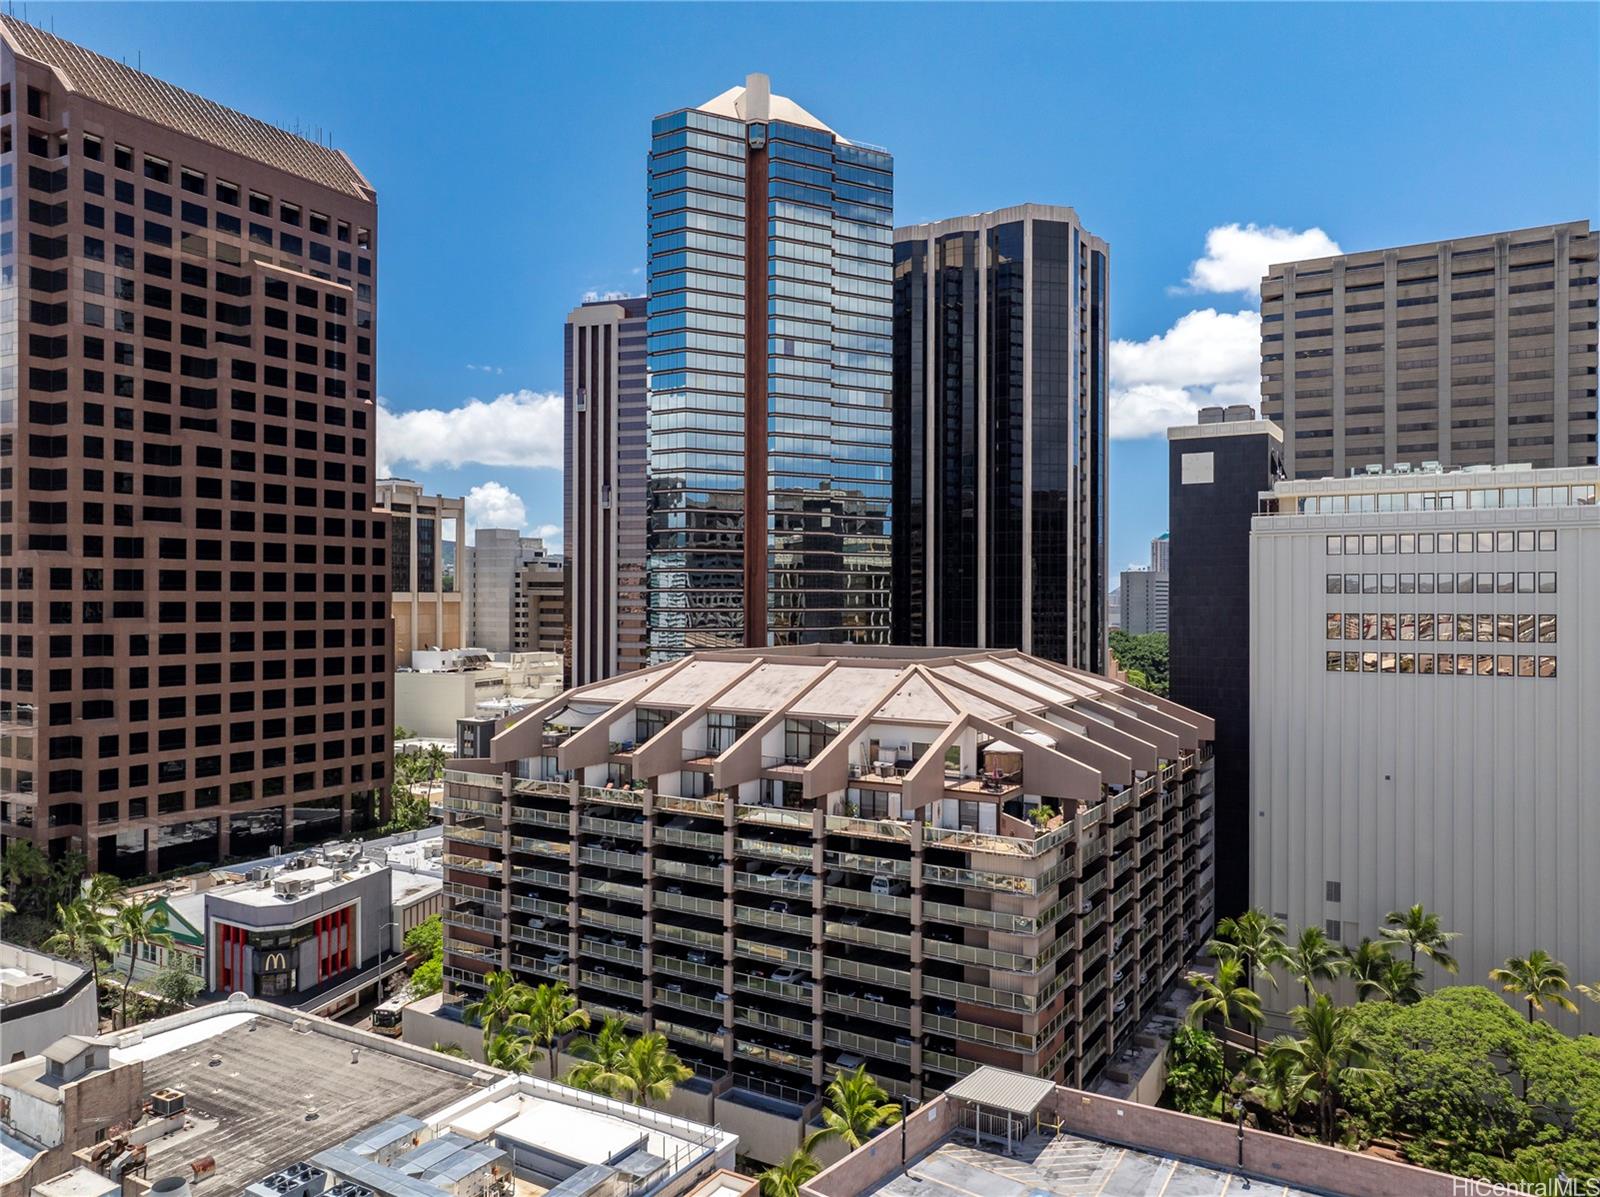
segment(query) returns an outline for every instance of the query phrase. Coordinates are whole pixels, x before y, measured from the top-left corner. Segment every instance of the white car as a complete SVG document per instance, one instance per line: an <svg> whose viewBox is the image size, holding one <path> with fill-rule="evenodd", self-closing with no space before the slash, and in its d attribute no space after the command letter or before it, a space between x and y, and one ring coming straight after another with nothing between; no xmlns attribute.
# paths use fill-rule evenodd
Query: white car
<svg viewBox="0 0 1600 1197"><path fill-rule="evenodd" d="M774 971L770 979L774 982L785 984L798 984L803 974L797 968L785 967Z"/></svg>
<svg viewBox="0 0 1600 1197"><path fill-rule="evenodd" d="M877 895L889 895L892 891L893 881L889 876L880 874L873 877L870 886L871 893Z"/></svg>

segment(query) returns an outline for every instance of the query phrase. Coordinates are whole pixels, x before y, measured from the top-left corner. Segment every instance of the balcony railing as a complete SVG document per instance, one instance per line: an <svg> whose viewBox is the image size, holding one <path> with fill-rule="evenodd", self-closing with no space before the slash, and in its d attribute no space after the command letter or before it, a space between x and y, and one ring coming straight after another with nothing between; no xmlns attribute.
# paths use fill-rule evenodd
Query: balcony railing
<svg viewBox="0 0 1600 1197"><path fill-rule="evenodd" d="M868 928L830 920L824 923L824 933L827 939L857 943L905 955L910 953L911 936L907 934ZM930 944L935 941L924 941Z"/></svg>
<svg viewBox="0 0 1600 1197"><path fill-rule="evenodd" d="M522 911L549 918L564 919L568 917L568 904L548 900L526 895L513 894L511 898L511 907L515 910Z"/></svg>
<svg viewBox="0 0 1600 1197"><path fill-rule="evenodd" d="M723 967L706 964L699 964L658 951L653 956L653 967L655 972L669 974L721 987L724 973Z"/></svg>
<svg viewBox="0 0 1600 1197"><path fill-rule="evenodd" d="M653 937L657 940L664 940L696 948L702 948L720 953L723 945L723 935L719 932L709 932L665 922L653 920Z"/></svg>
<svg viewBox="0 0 1600 1197"><path fill-rule="evenodd" d="M823 853L824 867L830 869L841 869L868 876L885 876L907 881L911 874L911 864L909 860L827 849Z"/></svg>
<svg viewBox="0 0 1600 1197"><path fill-rule="evenodd" d="M1030 895L1038 892L1042 886L1049 883L1044 876L1038 879L999 872L961 868L925 863L922 869L923 884L940 884L1010 893Z"/></svg>
<svg viewBox="0 0 1600 1197"><path fill-rule="evenodd" d="M866 910L905 915L909 915L911 907L910 898L836 886L826 886L824 890L825 900L830 903L849 906Z"/></svg>
<svg viewBox="0 0 1600 1197"><path fill-rule="evenodd" d="M999 990L924 974L923 983L923 993L946 997L958 1001L979 1004L994 1008L1030 1012L1038 1008L1039 999L1032 995Z"/></svg>
<svg viewBox="0 0 1600 1197"><path fill-rule="evenodd" d="M736 951L740 956L778 966L788 965L800 968L807 976L811 973L813 965L813 952L805 948L795 948L738 937L735 942Z"/></svg>
<svg viewBox="0 0 1600 1197"><path fill-rule="evenodd" d="M781 1050L776 1048L739 1039L735 1044L735 1054L771 1066L801 1073L809 1076L812 1071L811 1055Z"/></svg>
<svg viewBox="0 0 1600 1197"><path fill-rule="evenodd" d="M607 850L590 846L584 846L579 848L579 859L581 863L623 870L635 873L642 872L645 859L644 853L629 853Z"/></svg>
<svg viewBox="0 0 1600 1197"><path fill-rule="evenodd" d="M823 1003L825 1008L877 1022L904 1027L908 1027L910 1023L909 1009L897 1003L879 1002L832 993L825 993Z"/></svg>
<svg viewBox="0 0 1600 1197"><path fill-rule="evenodd" d="M911 1045L825 1026L823 1038L824 1044L849 1052L859 1053L878 1060L892 1060L902 1063L910 1063Z"/></svg>
<svg viewBox="0 0 1600 1197"><path fill-rule="evenodd" d="M502 873L502 865L496 861L447 853L442 857L445 867L464 870L487 876L500 877Z"/></svg>
<svg viewBox="0 0 1600 1197"><path fill-rule="evenodd" d="M610 974L604 974L580 968L579 973L579 983L612 993L631 996L643 1001L643 984Z"/></svg>
<svg viewBox="0 0 1600 1197"><path fill-rule="evenodd" d="M498 935L502 928L501 920L497 917L493 918L457 911L446 910L443 916L443 922L447 925Z"/></svg>
<svg viewBox="0 0 1600 1197"><path fill-rule="evenodd" d="M513 803L511 811L510 821L514 824L531 824L565 831L570 827L569 813L562 811L550 811L539 808Z"/></svg>
<svg viewBox="0 0 1600 1197"><path fill-rule="evenodd" d="M496 818L500 818L502 811L501 803L473 799L447 794L444 799L444 809L448 812L463 813Z"/></svg>
<svg viewBox="0 0 1600 1197"><path fill-rule="evenodd" d="M746 973L735 973L735 989L773 996L809 1006L812 1000L810 988L797 984L773 981L768 978L758 978Z"/></svg>
<svg viewBox="0 0 1600 1197"><path fill-rule="evenodd" d="M801 936L810 936L812 921L810 917L770 911L750 906L736 905L735 910L735 921L748 925L763 927Z"/></svg>
<svg viewBox="0 0 1600 1197"><path fill-rule="evenodd" d="M655 1002L721 1020L723 1013L723 1005L711 998L704 997L684 991L673 990L661 984L656 984L653 989Z"/></svg>
<svg viewBox="0 0 1600 1197"><path fill-rule="evenodd" d="M669 827L661 827L654 830L654 839L656 843L690 847L712 852L721 852L724 842L723 835Z"/></svg>
<svg viewBox="0 0 1600 1197"><path fill-rule="evenodd" d="M744 804L737 807L737 821L742 824L758 824L790 828L809 832L813 829L814 819L812 812L808 810Z"/></svg>
<svg viewBox="0 0 1600 1197"><path fill-rule="evenodd" d="M724 1034L663 1019L657 1015L655 1019L655 1028L669 1037L701 1047L720 1052L724 1049L725 1038Z"/></svg>
<svg viewBox="0 0 1600 1197"><path fill-rule="evenodd" d="M665 858L657 857L654 864L654 871L658 876L692 880L721 888L723 882L723 868L692 864Z"/></svg>
<svg viewBox="0 0 1600 1197"><path fill-rule="evenodd" d="M643 970L644 954L641 950L632 949L602 942L592 939L579 939L579 954L583 957L609 960Z"/></svg>
<svg viewBox="0 0 1600 1197"><path fill-rule="evenodd" d="M657 890L653 897L654 907L658 910L671 910L718 919L723 917L723 902L719 899L715 900Z"/></svg>
<svg viewBox="0 0 1600 1197"><path fill-rule="evenodd" d="M809 900L812 896L814 879L810 871L795 877L779 877L740 870L734 873L735 884L737 888L794 896ZM662 863L658 861L657 870L661 871Z"/></svg>
<svg viewBox="0 0 1600 1197"><path fill-rule="evenodd" d="M567 861L570 857L570 844L565 841L558 841L526 836L514 835L512 839L512 847L514 851L539 855Z"/></svg>
<svg viewBox="0 0 1600 1197"><path fill-rule="evenodd" d="M559 951L566 952L569 945L568 932L534 929L522 924L513 923L511 927L511 937L514 941L531 944Z"/></svg>
<svg viewBox="0 0 1600 1197"><path fill-rule="evenodd" d="M581 924L617 930L641 938L644 932L644 922L642 918L609 912L586 906L578 911L578 920Z"/></svg>
<svg viewBox="0 0 1600 1197"><path fill-rule="evenodd" d="M472 772L464 770L445 769L442 777L446 784L491 789L498 793L501 787L501 774Z"/></svg>
<svg viewBox="0 0 1600 1197"><path fill-rule="evenodd" d="M522 866L513 866L512 871L513 880L529 884L535 884L563 890L568 889L568 873Z"/></svg>
<svg viewBox="0 0 1600 1197"><path fill-rule="evenodd" d="M642 909L644 890L639 886L628 885L617 882L584 877L579 880L579 892L585 895L622 902Z"/></svg>
<svg viewBox="0 0 1600 1197"><path fill-rule="evenodd" d="M872 982L908 991L911 987L911 977L908 971L890 968L866 962L832 956L828 956L824 962L824 972L830 975L851 979ZM927 978L923 986L927 988Z"/></svg>
<svg viewBox="0 0 1600 1197"><path fill-rule="evenodd" d="M585 813L580 816L579 827L583 833L635 840L642 840L644 832L644 824L625 820L621 820Z"/></svg>
<svg viewBox="0 0 1600 1197"><path fill-rule="evenodd" d="M738 854L800 865L809 869L813 859L813 850L809 844L800 845L741 836L736 839L736 850ZM720 848L720 836L715 847Z"/></svg>
<svg viewBox="0 0 1600 1197"><path fill-rule="evenodd" d="M967 1041L1029 1053L1037 1050L1037 1042L1033 1035L990 1026L963 1019L929 1014L925 1014L923 1020L923 1032L938 1034Z"/></svg>
<svg viewBox="0 0 1600 1197"><path fill-rule="evenodd" d="M725 800L718 798L700 798L658 793L655 798L654 809L701 815L721 821L724 817L726 806Z"/></svg>
<svg viewBox="0 0 1600 1197"><path fill-rule="evenodd" d="M773 1030L792 1037L810 1042L812 1038L814 1023L800 1019L788 1017L745 1005L737 1005L734 1014L735 1022L761 1029Z"/></svg>

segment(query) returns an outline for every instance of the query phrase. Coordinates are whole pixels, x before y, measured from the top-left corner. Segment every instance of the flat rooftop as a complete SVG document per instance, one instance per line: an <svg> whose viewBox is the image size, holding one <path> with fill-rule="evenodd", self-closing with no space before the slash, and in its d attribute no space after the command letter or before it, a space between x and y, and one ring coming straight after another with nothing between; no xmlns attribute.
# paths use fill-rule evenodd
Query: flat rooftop
<svg viewBox="0 0 1600 1197"><path fill-rule="evenodd" d="M863 1192L881 1197L1151 1197L1222 1197L1314 1197L1312 1192L1253 1177L1247 1183L1235 1174L1156 1153L1136 1150L1070 1134L1035 1134L1017 1144L1008 1155L1004 1143L986 1135L980 1147L970 1130L960 1130L906 1170Z"/></svg>
<svg viewBox="0 0 1600 1197"><path fill-rule="evenodd" d="M216 1159L217 1171L199 1185L202 1193L236 1193L263 1176L310 1157L383 1120L399 1114L421 1115L483 1087L474 1076L439 1068L387 1050L371 1037L361 1037L359 1061L352 1062L352 1043L324 1031L311 1019L305 1032L273 1018L250 1013L221 1012L217 1015L152 1035L131 1048L113 1050L113 1060L144 1059L144 1089L174 1088L183 1091L193 1126L149 1144L149 1176L189 1173L188 1162L207 1155Z"/></svg>

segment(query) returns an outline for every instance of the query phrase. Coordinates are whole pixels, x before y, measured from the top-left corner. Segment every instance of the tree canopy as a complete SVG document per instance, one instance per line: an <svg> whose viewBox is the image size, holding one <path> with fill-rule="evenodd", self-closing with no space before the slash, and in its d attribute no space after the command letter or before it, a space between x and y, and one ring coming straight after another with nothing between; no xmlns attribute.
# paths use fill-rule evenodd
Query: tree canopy
<svg viewBox="0 0 1600 1197"><path fill-rule="evenodd" d="M1169 688L1168 653L1168 636L1164 633L1135 635L1119 630L1111 630L1108 639L1110 648L1120 668L1128 674L1131 683L1158 695L1167 695Z"/></svg>

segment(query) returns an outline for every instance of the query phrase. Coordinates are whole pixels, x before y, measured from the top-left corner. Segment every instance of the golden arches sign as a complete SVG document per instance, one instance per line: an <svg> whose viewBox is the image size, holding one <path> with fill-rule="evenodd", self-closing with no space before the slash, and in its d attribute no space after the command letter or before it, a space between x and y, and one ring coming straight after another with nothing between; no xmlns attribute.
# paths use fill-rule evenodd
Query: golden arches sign
<svg viewBox="0 0 1600 1197"><path fill-rule="evenodd" d="M261 971L285 971L289 968L285 953L281 951L276 951L266 955L262 960Z"/></svg>

